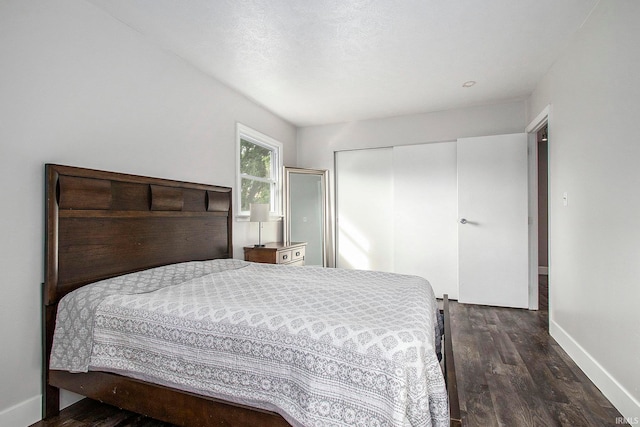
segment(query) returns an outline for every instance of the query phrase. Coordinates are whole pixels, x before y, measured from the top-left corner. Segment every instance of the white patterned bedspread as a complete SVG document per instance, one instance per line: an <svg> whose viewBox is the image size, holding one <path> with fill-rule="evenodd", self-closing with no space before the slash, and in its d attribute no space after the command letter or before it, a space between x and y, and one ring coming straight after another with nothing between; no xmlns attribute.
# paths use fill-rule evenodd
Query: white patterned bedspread
<svg viewBox="0 0 640 427"><path fill-rule="evenodd" d="M298 426L444 426L449 424L448 403L444 381L434 348L437 306L433 292L427 281L418 277L379 272L258 264L226 259L170 265L115 278L86 286L68 295L60 302L51 358L51 369L75 371L109 371L184 390L279 412L289 423Z"/></svg>

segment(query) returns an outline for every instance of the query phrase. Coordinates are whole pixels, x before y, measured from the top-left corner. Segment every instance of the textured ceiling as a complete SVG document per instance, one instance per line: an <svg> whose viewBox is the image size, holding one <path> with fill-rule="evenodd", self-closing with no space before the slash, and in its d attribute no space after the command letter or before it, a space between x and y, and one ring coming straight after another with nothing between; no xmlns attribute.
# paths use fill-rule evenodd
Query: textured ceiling
<svg viewBox="0 0 640 427"><path fill-rule="evenodd" d="M88 0L163 48L173 52L200 69L294 124L300 126L376 118L478 105L526 97L557 58L572 36L585 20L598 0L232 0ZM461 88L468 79L478 81L472 88Z"/></svg>

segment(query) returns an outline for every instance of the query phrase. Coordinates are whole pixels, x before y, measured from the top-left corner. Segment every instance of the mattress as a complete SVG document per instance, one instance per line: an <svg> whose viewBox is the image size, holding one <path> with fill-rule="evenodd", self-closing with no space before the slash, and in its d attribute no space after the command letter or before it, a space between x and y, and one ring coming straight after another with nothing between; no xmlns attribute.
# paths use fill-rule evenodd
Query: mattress
<svg viewBox="0 0 640 427"><path fill-rule="evenodd" d="M429 282L419 277L379 272L308 267L290 267L225 259L169 265L86 285L60 300L50 363L51 369L81 372L91 370L112 372L191 392L277 412L294 426L443 426L449 424L447 393L434 346L437 326L437 304Z"/></svg>

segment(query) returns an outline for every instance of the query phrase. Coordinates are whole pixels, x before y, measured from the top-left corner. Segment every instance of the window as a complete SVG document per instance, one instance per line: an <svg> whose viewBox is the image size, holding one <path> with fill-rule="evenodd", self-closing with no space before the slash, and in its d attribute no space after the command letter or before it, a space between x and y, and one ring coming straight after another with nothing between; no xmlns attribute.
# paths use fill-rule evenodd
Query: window
<svg viewBox="0 0 640 427"><path fill-rule="evenodd" d="M241 124L237 124L237 172L238 180L237 191L238 211L239 215L249 215L250 203L268 203L272 214L279 215L281 210L281 183L280 172L282 165L282 144L275 140L263 134Z"/></svg>

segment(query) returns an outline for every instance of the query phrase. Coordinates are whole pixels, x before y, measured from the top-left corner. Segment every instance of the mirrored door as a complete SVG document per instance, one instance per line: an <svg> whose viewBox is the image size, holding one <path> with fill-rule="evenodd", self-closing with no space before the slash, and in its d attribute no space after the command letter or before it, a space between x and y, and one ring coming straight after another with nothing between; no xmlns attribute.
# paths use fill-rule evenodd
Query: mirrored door
<svg viewBox="0 0 640 427"><path fill-rule="evenodd" d="M296 242L307 242L305 257L305 265L312 265L327 266L328 260L327 252L328 212L328 170L305 169L289 167L285 167L285 211L284 238L285 243Z"/></svg>

